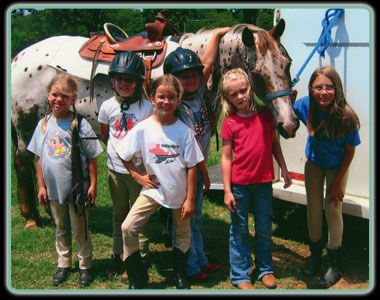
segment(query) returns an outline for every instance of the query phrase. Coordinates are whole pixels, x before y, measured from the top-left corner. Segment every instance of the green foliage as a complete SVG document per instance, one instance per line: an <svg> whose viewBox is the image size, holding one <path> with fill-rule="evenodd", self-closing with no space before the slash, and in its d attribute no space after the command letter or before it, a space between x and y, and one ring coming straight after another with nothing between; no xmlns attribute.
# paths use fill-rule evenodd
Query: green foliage
<svg viewBox="0 0 380 300"><path fill-rule="evenodd" d="M96 32L103 31L103 27L104 23L109 22L119 26L130 36L143 31L146 23L154 22L156 14L162 9L84 9L50 8L41 10L31 9L14 9L11 13L10 27L11 29L11 56L13 57L20 51L28 46L46 38L57 35L90 36L90 32ZM255 24L266 29L270 29L273 25L273 9L170 9L167 14L168 20L182 32L195 32L201 28L208 28L230 26L240 23L248 23Z"/></svg>

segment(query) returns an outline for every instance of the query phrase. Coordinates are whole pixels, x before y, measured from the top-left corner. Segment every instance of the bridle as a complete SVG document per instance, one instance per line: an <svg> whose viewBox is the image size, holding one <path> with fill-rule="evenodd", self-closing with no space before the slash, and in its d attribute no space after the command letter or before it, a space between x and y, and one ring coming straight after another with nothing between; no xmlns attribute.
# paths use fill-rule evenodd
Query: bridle
<svg viewBox="0 0 380 300"><path fill-rule="evenodd" d="M290 89L286 89L278 91L265 95L264 97L260 97L258 92L253 83L251 77L251 72L249 66L248 56L246 50L247 46L243 46L244 58L244 66L246 70L251 88L259 99L265 104L266 104L279 97L286 96L291 96L292 92L292 90Z"/></svg>

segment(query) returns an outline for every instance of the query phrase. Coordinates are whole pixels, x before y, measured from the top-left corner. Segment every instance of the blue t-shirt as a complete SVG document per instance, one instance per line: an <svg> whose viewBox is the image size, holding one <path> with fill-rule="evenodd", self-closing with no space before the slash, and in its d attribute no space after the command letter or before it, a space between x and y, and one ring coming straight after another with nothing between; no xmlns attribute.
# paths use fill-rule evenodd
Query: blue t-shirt
<svg viewBox="0 0 380 300"><path fill-rule="evenodd" d="M356 146L361 143L358 129L354 129L344 136L337 138L330 138L326 136L322 129L316 138L308 135L305 151L305 154L308 159L316 165L322 168L335 168L339 166L343 157L345 145ZM307 121L310 105L309 96L305 96L296 101L293 105L293 108L298 118L307 126ZM319 120L321 121L326 118L326 114L319 109Z"/></svg>

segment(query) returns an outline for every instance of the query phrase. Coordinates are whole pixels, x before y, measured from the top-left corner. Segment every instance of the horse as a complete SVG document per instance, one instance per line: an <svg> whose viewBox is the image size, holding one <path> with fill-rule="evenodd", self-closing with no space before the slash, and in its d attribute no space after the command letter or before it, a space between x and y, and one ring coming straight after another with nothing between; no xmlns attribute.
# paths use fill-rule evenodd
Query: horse
<svg viewBox="0 0 380 300"><path fill-rule="evenodd" d="M86 117L96 133L99 134L99 126L97 120L97 114L102 103L113 95L108 76L108 63L104 61L99 61L94 68L93 62L80 56L79 51L89 38L63 35L48 38L28 47L15 56L11 63L11 130L14 149L14 167L16 171L18 195L21 214L26 221L25 228L35 228L41 224L35 193L35 178L34 155L26 149L38 122L44 115L47 107L46 92L46 87L52 78L59 72L66 72L75 76L78 81L78 97L75 105L78 112ZM211 104L210 123L214 134L220 111L220 105L214 96L216 92L218 80L227 69L243 66L242 61L246 62L249 73L254 74L253 78L264 78L254 80L253 84L256 88L258 95L268 92L272 94L289 87L290 81L289 67L291 60L278 41L284 29L284 22L280 21L272 30L267 31L248 24L234 25L221 40L212 75L208 84L212 91L209 98ZM275 122L278 126L280 134L286 138L293 137L298 127L299 123L293 112L289 95L276 97L266 105L273 111ZM194 50L201 57L213 30L202 30L192 35L185 34L178 42L172 41L172 36L166 36L167 46L166 55L180 46ZM163 63L151 70L151 79L163 74ZM242 56L244 52L248 57Z"/></svg>

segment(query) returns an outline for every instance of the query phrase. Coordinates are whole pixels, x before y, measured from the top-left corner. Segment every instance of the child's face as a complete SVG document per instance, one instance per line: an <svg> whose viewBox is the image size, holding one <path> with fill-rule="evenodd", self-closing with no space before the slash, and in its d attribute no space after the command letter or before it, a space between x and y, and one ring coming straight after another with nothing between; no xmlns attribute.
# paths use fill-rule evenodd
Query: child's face
<svg viewBox="0 0 380 300"><path fill-rule="evenodd" d="M155 113L162 119L168 119L174 117L174 112L179 104L178 95L174 87L166 85L159 85L156 90L154 95L150 97L152 103L155 108Z"/></svg>
<svg viewBox="0 0 380 300"><path fill-rule="evenodd" d="M249 106L250 92L249 87L247 81L243 78L239 76L235 79L231 80L226 83L225 94L225 98L229 101L235 106L237 110L241 112L244 112L248 111Z"/></svg>
<svg viewBox="0 0 380 300"><path fill-rule="evenodd" d="M180 80L183 87L185 93L191 93L189 94L196 92L200 84L200 76L198 71L196 70L190 70L192 69L181 72L177 75L178 79Z"/></svg>
<svg viewBox="0 0 380 300"><path fill-rule="evenodd" d="M318 75L315 79L311 87L309 87L314 98L316 100L319 107L322 111L326 111L328 106L334 101L335 97L335 87L332 81L327 77L323 75Z"/></svg>
<svg viewBox="0 0 380 300"><path fill-rule="evenodd" d="M112 79L114 88L118 94L122 97L132 97L134 94L136 89L137 83L136 78L132 76L124 74L118 74Z"/></svg>
<svg viewBox="0 0 380 300"><path fill-rule="evenodd" d="M50 91L47 95L48 100L51 107L54 115L57 116L63 116L68 112L70 107L75 101L76 100L76 96L63 91L62 90L59 86L55 85L53 85Z"/></svg>

